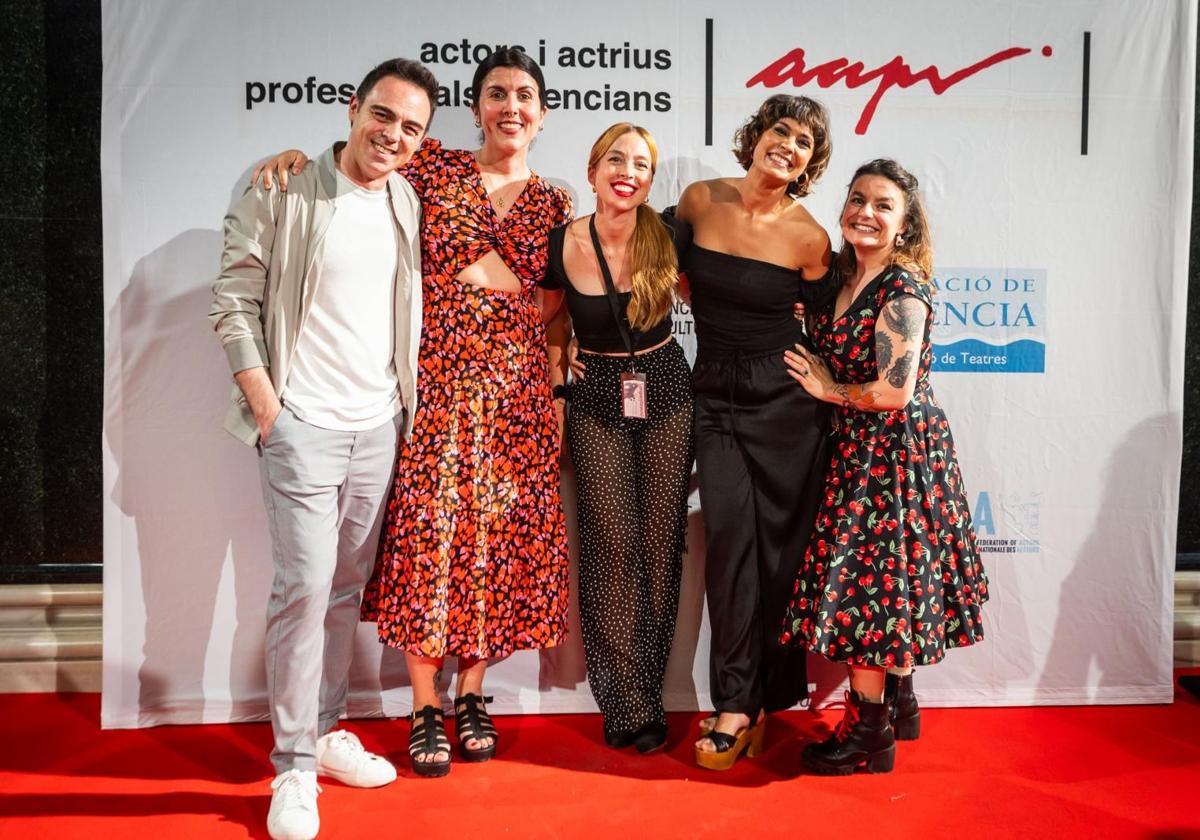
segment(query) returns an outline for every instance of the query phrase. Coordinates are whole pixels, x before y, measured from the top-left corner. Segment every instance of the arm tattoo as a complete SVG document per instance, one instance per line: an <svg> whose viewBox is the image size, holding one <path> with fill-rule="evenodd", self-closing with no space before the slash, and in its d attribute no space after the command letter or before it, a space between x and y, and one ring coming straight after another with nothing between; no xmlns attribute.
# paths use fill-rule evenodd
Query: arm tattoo
<svg viewBox="0 0 1200 840"><path fill-rule="evenodd" d="M889 329L901 336L904 340L911 341L921 339L925 322L925 307L919 300L909 297L904 297L896 300L884 307L883 312L884 319Z"/></svg>
<svg viewBox="0 0 1200 840"><path fill-rule="evenodd" d="M863 409L870 410L874 407L878 395L876 391L871 390L865 385L851 385L839 384L834 386L833 391L840 399L841 406L848 409Z"/></svg>
<svg viewBox="0 0 1200 840"><path fill-rule="evenodd" d="M903 388L912 370L912 366L914 358L914 353L910 350L896 360L887 374L887 381L893 387L898 389Z"/></svg>
<svg viewBox="0 0 1200 840"><path fill-rule="evenodd" d="M893 355L893 345L891 339L885 332L877 331L875 335L875 344L877 367L878 371L885 371L890 363Z"/></svg>

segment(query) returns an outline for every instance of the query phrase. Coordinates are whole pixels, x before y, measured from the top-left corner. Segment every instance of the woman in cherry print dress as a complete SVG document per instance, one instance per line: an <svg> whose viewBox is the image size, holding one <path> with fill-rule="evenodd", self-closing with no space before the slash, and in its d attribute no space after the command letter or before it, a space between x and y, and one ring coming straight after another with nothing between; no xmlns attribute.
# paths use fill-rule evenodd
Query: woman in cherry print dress
<svg viewBox="0 0 1200 840"><path fill-rule="evenodd" d="M828 740L807 746L801 759L807 768L821 774L846 774L863 765L871 772L887 772L893 767L896 738L911 739L919 734L919 711L912 689L912 666L937 663L949 649L983 640L981 609L988 592L947 419L931 391L932 243L916 179L893 160L879 159L858 168L840 218L844 245L836 264L844 283L833 304L814 313L815 354L799 345L784 356L792 376L813 396L836 405L831 461L822 500L780 638L848 665L851 686L842 723Z"/></svg>

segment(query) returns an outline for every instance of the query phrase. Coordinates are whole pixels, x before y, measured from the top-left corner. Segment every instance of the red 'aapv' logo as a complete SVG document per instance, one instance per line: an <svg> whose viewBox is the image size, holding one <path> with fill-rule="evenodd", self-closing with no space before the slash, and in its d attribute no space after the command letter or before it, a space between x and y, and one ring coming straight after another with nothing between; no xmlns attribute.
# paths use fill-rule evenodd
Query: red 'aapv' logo
<svg viewBox="0 0 1200 840"><path fill-rule="evenodd" d="M900 55L874 70L866 70L862 61L851 62L846 58L837 58L811 68L805 67L805 49L795 48L767 66L746 82L746 88L759 84L771 89L790 81L794 87L802 87L815 79L820 88L829 88L842 81L852 90L871 82L877 82L875 90L865 106L855 127L855 134L864 135L885 92L893 87L909 88L921 81L925 81L937 96L964 80L995 65L1029 53L1030 48L1010 47L944 77L936 64L915 72ZM1042 48L1043 56L1049 57L1053 51L1049 45Z"/></svg>

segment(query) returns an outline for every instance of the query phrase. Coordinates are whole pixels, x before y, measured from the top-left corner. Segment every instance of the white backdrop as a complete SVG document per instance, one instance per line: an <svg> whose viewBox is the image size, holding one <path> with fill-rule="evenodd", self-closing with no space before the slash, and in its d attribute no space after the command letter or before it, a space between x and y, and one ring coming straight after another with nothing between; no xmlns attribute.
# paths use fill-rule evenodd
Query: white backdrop
<svg viewBox="0 0 1200 840"><path fill-rule="evenodd" d="M221 247L220 221L257 159L293 145L315 154L346 133L345 105L332 100L381 59L423 56L447 91L431 130L448 144L473 147L477 137L459 94L490 45L521 44L542 63L558 102L531 154L534 168L576 192L579 212L590 211L584 168L589 144L610 122L628 118L653 130L664 153L651 201L663 207L692 179L739 172L730 150L733 131L772 92L796 92L820 98L833 113L833 162L807 205L837 240L837 213L852 169L873 156L898 157L924 184L937 245L939 397L950 414L993 588L985 616L988 641L918 675L922 700L929 705L1166 702L1171 699L1171 596L1181 440L1184 317L1192 160L1196 11L1195 0L1071 3L910 0L902 4L848 7L811 0L791 3L627 2L572 6L554 2L458 2L450 16L444 6L361 0L176 3L104 0L103 164L107 352L104 462L106 491L103 722L108 727L263 718L266 712L261 643L271 563L253 453L220 430L230 377L205 316ZM519 653L489 670L496 712L591 711L573 596L572 642L557 651ZM676 644L668 675L668 708L708 708L700 515L693 512ZM409 703L401 656L376 643L372 626L362 625L353 671L352 715L405 714ZM814 658L809 669L818 702L836 690L841 674ZM682 306L676 332L692 352L691 324ZM564 477L568 518L574 518L570 471Z"/></svg>

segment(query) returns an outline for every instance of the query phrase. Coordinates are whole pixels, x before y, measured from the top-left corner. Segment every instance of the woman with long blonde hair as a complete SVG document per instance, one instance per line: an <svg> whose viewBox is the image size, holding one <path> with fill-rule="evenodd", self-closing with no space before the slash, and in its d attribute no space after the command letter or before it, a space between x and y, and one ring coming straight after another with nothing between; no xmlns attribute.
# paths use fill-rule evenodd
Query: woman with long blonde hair
<svg viewBox="0 0 1200 840"><path fill-rule="evenodd" d="M582 632L590 687L603 715L605 742L617 748L633 745L643 754L662 747L667 737L661 689L675 626L693 449L691 375L682 349L671 337L671 312L678 280L678 255L689 238L686 226L664 218L646 204L657 164L657 145L648 130L624 121L608 128L592 147L586 174L596 196L596 212L550 232L545 288L564 295L585 373L568 388L567 437L577 477L581 547L579 581Z"/></svg>

